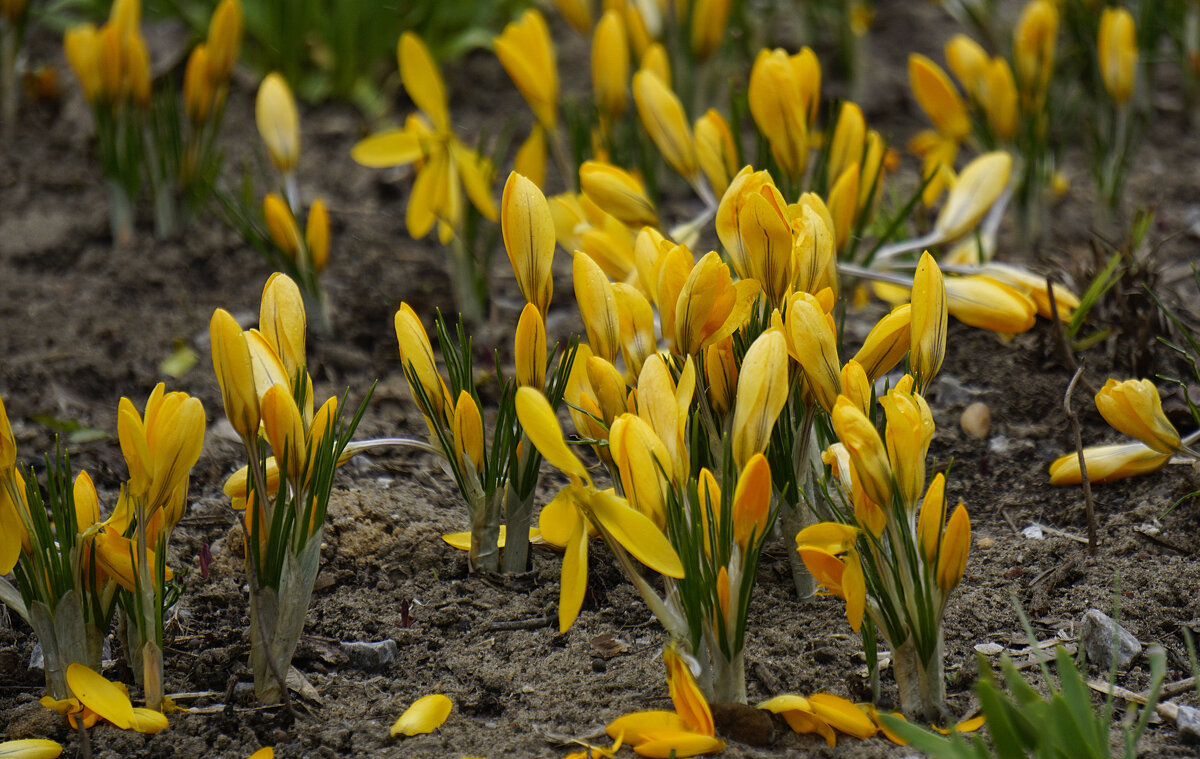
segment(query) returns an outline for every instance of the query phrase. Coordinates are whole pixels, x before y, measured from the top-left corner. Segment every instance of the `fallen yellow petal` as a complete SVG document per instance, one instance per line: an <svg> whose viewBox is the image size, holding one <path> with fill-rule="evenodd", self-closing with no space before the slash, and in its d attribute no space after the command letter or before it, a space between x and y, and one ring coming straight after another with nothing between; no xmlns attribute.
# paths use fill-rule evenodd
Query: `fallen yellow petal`
<svg viewBox="0 0 1200 759"><path fill-rule="evenodd" d="M154 734L168 728L169 724L166 715L154 710L135 706L132 711L131 729L143 734Z"/></svg>
<svg viewBox="0 0 1200 759"><path fill-rule="evenodd" d="M640 755L657 759L667 759L671 757L688 757L711 753L722 750L726 745L723 741L713 736L681 731L664 731L648 734L646 742L634 746L634 751Z"/></svg>
<svg viewBox="0 0 1200 759"><path fill-rule="evenodd" d="M108 721L123 729L130 729L134 721L134 710L126 692L120 687L85 665L76 662L69 665L66 675L68 687L81 703Z"/></svg>
<svg viewBox="0 0 1200 759"><path fill-rule="evenodd" d="M25 739L0 742L0 756L4 759L52 759L59 756L63 752L63 747L55 741L44 739Z"/></svg>
<svg viewBox="0 0 1200 759"><path fill-rule="evenodd" d="M423 697L414 702L395 722L390 731L390 735L394 737L398 735L412 736L429 733L445 722L452 708L452 701L443 694L432 694Z"/></svg>
<svg viewBox="0 0 1200 759"><path fill-rule="evenodd" d="M651 734L659 734L667 732L687 731L682 717L674 712L662 710L647 710L624 715L610 722L605 729L610 738L623 737L623 741L634 746L646 742Z"/></svg>
<svg viewBox="0 0 1200 759"><path fill-rule="evenodd" d="M274 749L270 745L265 747L261 748L248 757L248 759L274 759Z"/></svg>

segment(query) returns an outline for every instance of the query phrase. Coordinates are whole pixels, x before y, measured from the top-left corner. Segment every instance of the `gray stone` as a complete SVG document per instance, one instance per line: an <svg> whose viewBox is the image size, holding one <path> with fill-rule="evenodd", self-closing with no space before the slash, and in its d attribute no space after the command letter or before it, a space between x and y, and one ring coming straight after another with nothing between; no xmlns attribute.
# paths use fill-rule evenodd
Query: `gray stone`
<svg viewBox="0 0 1200 759"><path fill-rule="evenodd" d="M1115 637L1116 641L1117 667L1125 667L1142 652L1142 644L1126 629L1118 625L1111 617L1096 609L1091 609L1084 614L1080 628L1080 641L1090 662L1103 669L1111 668Z"/></svg>
<svg viewBox="0 0 1200 759"><path fill-rule="evenodd" d="M391 663L397 658L398 648L394 639L387 639L379 642L356 641L340 643L340 649L347 655L350 665L359 668L369 670L379 669Z"/></svg>
<svg viewBox="0 0 1200 759"><path fill-rule="evenodd" d="M1183 705L1179 705L1176 717L1176 724L1182 739L1187 742L1194 743L1200 742L1200 710L1194 707Z"/></svg>

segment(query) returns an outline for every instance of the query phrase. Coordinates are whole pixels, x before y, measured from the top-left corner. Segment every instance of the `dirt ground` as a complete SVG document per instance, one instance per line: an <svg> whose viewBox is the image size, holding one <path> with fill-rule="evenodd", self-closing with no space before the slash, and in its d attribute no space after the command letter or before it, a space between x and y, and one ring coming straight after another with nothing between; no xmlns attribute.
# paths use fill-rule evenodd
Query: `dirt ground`
<svg viewBox="0 0 1200 759"><path fill-rule="evenodd" d="M171 716L171 728L151 738L100 726L92 732L96 757L244 757L266 744L285 757L562 756L569 738L597 737L606 721L631 710L670 707L658 652L663 632L600 546L593 553L585 608L568 634L556 634L559 556L537 548L528 574L500 579L469 574L465 556L442 543L440 534L467 528L465 512L450 481L427 455L360 456L338 475L311 615L294 664L316 689L317 699L297 698L298 718L253 704L248 669L247 599L239 527L219 487L240 459L239 446L224 417L207 345L208 318L219 306L252 323L268 268L235 235L214 221L156 242L144 217L136 246L115 250L110 243L102 178L89 151L90 116L73 92L60 104L27 109L15 140L0 143L0 387L24 464L36 464L54 444L54 421L107 432L106 439L68 445L75 467L89 470L109 506L125 471L115 439L117 401L128 394L139 406L157 381L201 398L210 418L205 450L191 478L192 508L175 536L171 566L187 572L187 588L167 635L167 692L201 694L180 700L195 711ZM1118 577L1122 622L1142 641L1167 648L1169 682L1190 675L1181 630L1200 627L1199 501L1192 498L1163 517L1170 504L1197 487L1197 473L1186 467L1095 489L1102 544L1095 556L1086 554L1083 500L1078 488L1050 489L1046 465L1074 444L1061 406L1069 376L1045 321L1010 342L956 324L931 401L938 427L930 455L939 469L953 462L948 495L971 509L974 543L964 579L949 607L945 627L951 705L969 712L977 643L1025 646L1013 601L1026 608L1040 638L1073 637L1084 610L1111 610ZM349 148L368 128L347 106L326 106L303 112L302 196L327 198L334 226L334 250L325 281L333 303L333 334L310 337L309 360L321 398L350 388L352 399L380 381L358 436L419 435L421 424L402 377L390 317L405 299L424 316L451 307L442 248L408 238L402 219L410 181L400 172L366 170L349 161ZM750 701L824 689L859 701L869 697L861 648L835 598L795 599L783 540L765 551L751 608L746 658ZM1198 242L1186 232L1196 205L1194 168L1200 142L1185 126L1169 80L1130 180L1133 203L1156 206L1162 293L1177 300L1189 297L1181 282ZM869 59L866 116L900 145L921 123L907 90L903 61L918 27L923 51L941 60L940 43L954 29L934 4L881 3ZM1002 231L999 259L1027 261L1080 287L1090 261L1090 230L1097 224L1083 152L1077 148L1063 159L1073 187L1037 250L1021 250L1008 222ZM17 619L0 616L0 738L51 737L77 757L76 738L41 705L43 674L29 669L33 634ZM477 53L447 70L456 126L469 135L498 112L527 122L527 110L491 56ZM780 729L769 747L731 742L724 756L910 756L882 739L844 741L833 751L817 738ZM1131 377L1135 359L1172 373L1149 333L1129 327L1082 358L1097 386L1108 372ZM388 726L410 701L436 690L454 700L453 715L436 733L402 741L388 738ZM251 86L232 94L223 140L232 156L244 155L254 144ZM576 329L568 256L558 252L553 330ZM567 89L585 87L584 45L556 24ZM1152 726L1141 747L1146 756L1195 756L1171 724ZM376 666L348 659L338 642L388 640L398 644L394 662ZM516 324L516 288L499 255L494 324ZM968 438L957 425L962 408L977 400L989 405L993 423L986 439ZM198 365L176 380L157 369L178 341L196 348ZM1089 443L1116 440L1082 393L1076 396ZM1140 657L1117 681L1134 690L1146 687L1148 664ZM849 343L859 340L876 311L848 318ZM605 659L598 636L614 636L627 644L623 653ZM1179 399L1167 399L1175 421L1190 431ZM1035 521L1048 528L1040 541L1020 534ZM130 678L119 661L108 675ZM482 341L505 342L504 328Z"/></svg>

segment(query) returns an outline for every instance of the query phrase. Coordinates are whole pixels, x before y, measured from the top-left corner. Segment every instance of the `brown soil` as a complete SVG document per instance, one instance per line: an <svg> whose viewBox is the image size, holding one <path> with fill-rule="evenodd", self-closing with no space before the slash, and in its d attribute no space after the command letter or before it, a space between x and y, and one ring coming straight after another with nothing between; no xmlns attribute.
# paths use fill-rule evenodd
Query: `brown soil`
<svg viewBox="0 0 1200 759"><path fill-rule="evenodd" d="M559 557L535 549L529 574L499 579L469 574L464 556L442 543L440 534L466 528L466 516L451 483L428 456L401 453L359 457L338 475L312 613L295 663L317 690L320 701L299 699L296 723L278 708L258 709L249 694L247 612L238 527L219 486L240 459L207 357L207 319L218 305L252 321L268 268L233 234L213 221L169 240L153 241L146 218L134 247L114 250L109 241L103 183L89 151L89 116L73 93L61 105L27 109L16 138L0 148L0 385L24 464L55 445L48 417L108 432L110 439L68 446L75 465L91 472L109 505L125 472L115 440L115 409L122 394L142 404L175 340L195 346L200 363L167 386L202 398L211 420L205 448L192 480L192 506L173 543L172 566L188 570L187 589L167 636L167 692L213 692L184 702L197 712L171 716L171 729L151 738L99 726L91 735L96 757L245 757L262 745L274 745L281 756L561 756L567 737L596 737L608 720L634 709L669 708L659 655L663 632L600 546L594 553L584 611L567 635L556 633ZM1162 516L1171 503L1197 486L1195 472L1184 468L1096 489L1102 545L1094 556L1070 537L1086 533L1080 490L1048 488L1046 464L1073 444L1061 404L1070 373L1061 365L1049 325L1008 342L955 324L945 367L931 398L938 427L931 454L939 469L954 461L949 494L970 506L975 548L945 624L952 706L965 713L971 706L975 643L994 642L1021 648L1025 642L1012 602L1027 609L1040 638L1072 633L1087 608L1110 610L1119 577L1121 619L1140 640L1167 648L1169 681L1191 674L1180 632L1200 618L1195 499ZM319 394L361 393L380 380L359 437L419 433L421 425L401 375L390 319L403 299L425 316L450 306L443 251L430 241L410 241L402 222L410 182L401 173L365 170L349 161L349 148L366 128L352 111L331 105L304 113L303 197L325 196L334 221L335 251L325 282L334 304L334 336L312 336L308 350ZM752 605L746 658L751 703L782 692L828 690L860 701L868 696L860 644L836 599L795 600L783 540L765 552ZM867 119L902 141L921 123L908 97L902 62L917 27L935 58L951 27L933 4L881 4L869 69ZM1195 194L1191 168L1200 145L1175 111L1160 109L1132 175L1129 198L1158 207L1157 239L1182 231ZM55 737L78 757L76 739L41 705L42 676L27 667L33 643L30 630L16 619L0 624L0 738ZM1077 149L1064 162L1074 186L1038 251L1021 251L1006 225L999 258L1029 260L1069 278L1085 271L1093 215L1084 156ZM461 131L470 134L500 113L526 121L526 109L493 59L478 54L450 68L451 108ZM387 738L389 725L411 700L436 690L452 697L455 712L435 734L400 741ZM783 730L769 748L731 742L725 756L833 755L818 739ZM232 96L225 132L228 151L240 156L253 147L252 89L241 87ZM399 645L397 661L374 670L349 663L337 643L390 639ZM1111 370L1125 376L1135 330L1084 357L1094 383ZM1173 295L1195 243L1182 235L1163 247L1164 293ZM968 439L956 424L963 407L974 400L988 403L994 421L987 440ZM1159 725L1142 742L1146 756L1193 756L1171 725ZM495 323L515 323L516 288L498 256ZM576 325L565 255L555 290L559 334ZM837 755L861 757L910 755L881 740L845 740ZM1080 393L1086 439L1096 443L1115 438ZM1148 681L1144 657L1117 679L1136 691ZM606 634L628 643L625 653L605 659L595 641ZM563 68L585 69L584 47L571 37ZM1019 532L1034 521L1060 531L1032 541ZM198 569L206 546L215 558L205 577ZM851 335L869 321L852 316ZM1158 520L1153 539L1138 531ZM503 344L503 329L483 341ZM108 674L129 677L122 664Z"/></svg>

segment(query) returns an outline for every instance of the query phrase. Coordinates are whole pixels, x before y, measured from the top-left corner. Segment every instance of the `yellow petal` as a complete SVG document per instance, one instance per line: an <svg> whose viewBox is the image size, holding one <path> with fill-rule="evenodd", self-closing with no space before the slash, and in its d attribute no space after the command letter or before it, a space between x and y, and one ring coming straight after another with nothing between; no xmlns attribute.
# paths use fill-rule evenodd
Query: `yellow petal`
<svg viewBox="0 0 1200 759"><path fill-rule="evenodd" d="M909 55L908 68L910 83L915 98L939 132L951 139L961 140L970 134L971 126L970 119L962 99L942 68L927 57L914 53Z"/></svg>
<svg viewBox="0 0 1200 759"><path fill-rule="evenodd" d="M66 674L66 681L71 691L80 702L103 718L122 729L130 729L134 721L134 710L126 692L120 687L85 665L76 662L69 665Z"/></svg>
<svg viewBox="0 0 1200 759"><path fill-rule="evenodd" d="M542 193L532 181L513 171L505 184L501 202L501 227L505 247L519 286L527 301L535 306L542 315L547 313L552 295L553 281L551 270L555 246L554 224L549 205Z"/></svg>
<svg viewBox="0 0 1200 759"><path fill-rule="evenodd" d="M654 733L683 731L687 729L682 719L677 713L663 710L649 710L636 712L624 715L610 722L605 729L607 734L614 739L621 737L625 743L636 746L646 741L646 735Z"/></svg>
<svg viewBox="0 0 1200 759"><path fill-rule="evenodd" d="M558 78L553 45L547 24L541 14L536 9L528 9L517 21L509 23L494 41L494 50L503 67L531 107L540 124L549 130L554 130L557 122Z"/></svg>
<svg viewBox="0 0 1200 759"><path fill-rule="evenodd" d="M885 447L874 425L850 399L840 396L835 404L831 415L835 432L849 452L856 471L861 477L864 490L873 502L885 507L891 503L892 491L892 472Z"/></svg>
<svg viewBox="0 0 1200 759"><path fill-rule="evenodd" d="M777 330L771 330L759 336L746 352L739 375L732 428L732 443L735 460L742 466L755 454L765 450L775 423L787 400L788 392L788 357L785 337Z"/></svg>
<svg viewBox="0 0 1200 759"><path fill-rule="evenodd" d="M607 119L614 120L623 114L627 105L627 92L630 76L630 54L627 35L621 13L615 9L608 9L596 25L593 39L591 57L592 88L597 107Z"/></svg>
<svg viewBox="0 0 1200 759"><path fill-rule="evenodd" d="M53 759L62 753L63 747L55 741L44 739L24 739L0 742L0 759Z"/></svg>
<svg viewBox="0 0 1200 759"><path fill-rule="evenodd" d="M243 13L241 3L237 0L222 0L214 11L210 20L207 37L207 77L216 86L226 82L229 78L238 56L241 44L243 31Z"/></svg>
<svg viewBox="0 0 1200 759"><path fill-rule="evenodd" d="M588 535L584 520L580 519L575 521L571 535L567 542L560 575L560 594L558 615L560 634L564 634L572 625L582 606L587 584L588 554Z"/></svg>
<svg viewBox="0 0 1200 759"><path fill-rule="evenodd" d="M412 736L429 733L444 723L452 710L452 701L443 694L431 694L418 699L398 718L391 728L390 733L392 737L399 735Z"/></svg>
<svg viewBox="0 0 1200 759"><path fill-rule="evenodd" d="M945 355L947 332L948 302L948 289L941 272L932 256L926 251L921 256L914 278L910 316L910 353L909 364L919 390L926 388L940 369Z"/></svg>
<svg viewBox="0 0 1200 759"><path fill-rule="evenodd" d="M1116 429L1139 440L1160 453L1174 453L1180 446L1180 435L1164 414L1158 388L1149 379L1118 381L1110 377L1095 397L1096 406L1105 420Z"/></svg>
<svg viewBox="0 0 1200 759"><path fill-rule="evenodd" d="M566 547L578 523L582 518L574 502L574 486L567 486L559 491L553 499L543 507L539 515L538 528L546 543L561 548Z"/></svg>
<svg viewBox="0 0 1200 759"><path fill-rule="evenodd" d="M690 757L716 752L725 748L725 743L716 737L692 732L678 731L659 731L645 734L645 742L634 746L634 752L642 756L663 759L671 757Z"/></svg>
<svg viewBox="0 0 1200 759"><path fill-rule="evenodd" d="M1003 283L981 276L950 277L945 282L948 313L964 323L979 328L1006 334L1020 333L1031 329L1036 321L1037 308L1032 299L1023 293Z"/></svg>
<svg viewBox="0 0 1200 759"><path fill-rule="evenodd" d="M259 414L258 394L255 387L254 369L245 335L240 327L230 314L223 309L216 309L210 323L210 338L214 368L221 389L226 415L230 423L244 440L252 440L257 434L260 419Z"/></svg>
<svg viewBox="0 0 1200 759"><path fill-rule="evenodd" d="M575 251L572 268L574 287L577 302L588 336L588 342L593 353L611 363L615 361L620 345L620 316L610 282L598 265L586 253Z"/></svg>
<svg viewBox="0 0 1200 759"><path fill-rule="evenodd" d="M579 168L580 187L585 194L602 209L629 226L638 227L644 225L657 226L658 216L646 193L644 186L633 175L614 165L597 161L585 161Z"/></svg>
<svg viewBox="0 0 1200 759"><path fill-rule="evenodd" d="M145 734L154 734L166 729L169 725L167 717L158 711L141 707L135 707L132 711L131 729L137 732Z"/></svg>
<svg viewBox="0 0 1200 759"><path fill-rule="evenodd" d="M715 735L715 730L712 713L704 696L693 676L688 662L672 645L667 645L662 654L667 668L669 692L678 713L689 731L709 736Z"/></svg>
<svg viewBox="0 0 1200 759"><path fill-rule="evenodd" d="M485 463L484 434L482 417L475 399L466 390L462 390L455 404L452 426L454 451L464 469L474 467L481 475L484 471Z"/></svg>
<svg viewBox="0 0 1200 759"><path fill-rule="evenodd" d="M962 578L967 560L970 546L970 520L965 506L960 502L946 525L938 558L936 577L937 583L943 590L948 592L957 586Z"/></svg>
<svg viewBox="0 0 1200 759"><path fill-rule="evenodd" d="M527 137L518 148L514 156L513 163L514 172L526 177L539 188L545 187L547 156L548 149L545 129L539 124L535 124Z"/></svg>
<svg viewBox="0 0 1200 759"><path fill-rule="evenodd" d="M743 549L750 545L751 538L760 542L765 538L766 528L770 514L771 488L771 472L767 459L760 453L756 453L744 466L737 481L732 508L733 529L735 540Z"/></svg>
<svg viewBox="0 0 1200 759"><path fill-rule="evenodd" d="M1160 453L1140 443L1084 448L1084 454L1089 480L1092 484L1101 484L1156 471L1166 465L1171 460L1171 454ZM1072 452L1052 463L1050 467L1050 484L1056 486L1080 484L1081 476L1077 453Z"/></svg>
<svg viewBox="0 0 1200 759"><path fill-rule="evenodd" d="M266 746L254 752L248 759L274 759L274 748L270 746Z"/></svg>
<svg viewBox="0 0 1200 759"><path fill-rule="evenodd" d="M683 566L671 543L650 518L627 505L624 500L605 492L593 492L588 501L588 507L594 520L639 561L659 573L669 577L680 578L684 576Z"/></svg>
<svg viewBox="0 0 1200 759"><path fill-rule="evenodd" d="M461 144L457 139L452 139L449 144L454 169L468 198L483 217L493 222L497 220L498 212L491 190L491 185L495 172L494 167L489 159Z"/></svg>
<svg viewBox="0 0 1200 759"><path fill-rule="evenodd" d="M809 697L809 703L817 717L839 731L860 739L869 738L876 734L877 728L865 712L849 700L827 693L817 693Z"/></svg>
<svg viewBox="0 0 1200 759"><path fill-rule="evenodd" d="M640 119L644 127L666 162L683 177L690 180L697 175L699 167L695 147L688 121L679 98L656 74L643 69L635 74L632 81L634 97Z"/></svg>
<svg viewBox="0 0 1200 759"><path fill-rule="evenodd" d="M590 478L583 464L565 443L557 418L547 399L540 391L529 387L522 387L517 390L515 404L519 421L533 444L548 462L569 476L589 482Z"/></svg>
<svg viewBox="0 0 1200 759"><path fill-rule="evenodd" d="M423 152L419 136L407 129L392 129L368 137L355 144L351 151L351 158L361 165L371 168L382 168L409 164L423 157Z"/></svg>
<svg viewBox="0 0 1200 759"><path fill-rule="evenodd" d="M440 73L428 49L416 33L409 31L401 34L398 44L397 54L400 73L405 89L415 104L432 122L436 131L445 133L449 128L449 117L445 87Z"/></svg>

